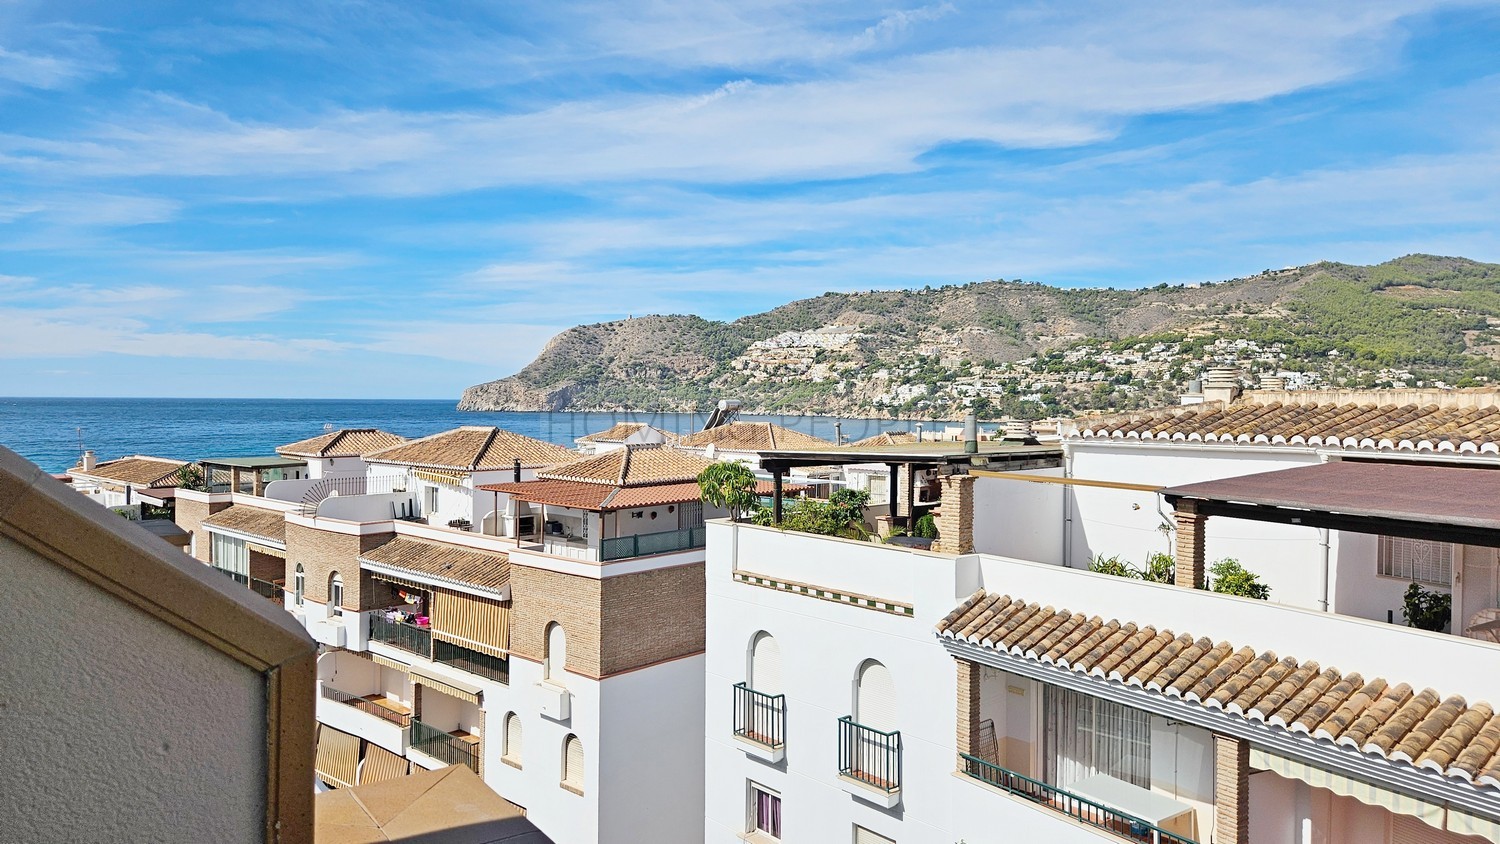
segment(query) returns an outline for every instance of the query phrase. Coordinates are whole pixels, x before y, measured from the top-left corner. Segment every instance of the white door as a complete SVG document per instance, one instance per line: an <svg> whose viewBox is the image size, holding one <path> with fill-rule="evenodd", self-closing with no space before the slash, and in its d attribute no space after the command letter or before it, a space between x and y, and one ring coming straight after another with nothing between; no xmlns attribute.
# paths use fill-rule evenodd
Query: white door
<svg viewBox="0 0 1500 844"><path fill-rule="evenodd" d="M782 694L781 661L778 642L769 634L762 633L757 636L753 645L751 671L748 685L755 691L768 695Z"/></svg>

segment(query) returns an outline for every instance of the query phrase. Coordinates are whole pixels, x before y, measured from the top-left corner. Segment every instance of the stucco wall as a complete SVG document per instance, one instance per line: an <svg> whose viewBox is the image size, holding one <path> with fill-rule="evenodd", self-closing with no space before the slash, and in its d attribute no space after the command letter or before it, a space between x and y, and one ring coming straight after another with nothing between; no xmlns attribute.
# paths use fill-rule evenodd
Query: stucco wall
<svg viewBox="0 0 1500 844"><path fill-rule="evenodd" d="M980 477L975 480L973 536L976 552L1011 556L1040 562L1063 563L1065 486ZM1030 473L1042 476L1060 476L1061 468Z"/></svg>
<svg viewBox="0 0 1500 844"><path fill-rule="evenodd" d="M122 841L181 842L185 843L262 841L266 782L264 684L260 675L100 591L9 540L0 537L0 577L7 585L13 634L0 657L0 730L8 764L0 768L0 817L5 817L5 840L32 842Z"/></svg>

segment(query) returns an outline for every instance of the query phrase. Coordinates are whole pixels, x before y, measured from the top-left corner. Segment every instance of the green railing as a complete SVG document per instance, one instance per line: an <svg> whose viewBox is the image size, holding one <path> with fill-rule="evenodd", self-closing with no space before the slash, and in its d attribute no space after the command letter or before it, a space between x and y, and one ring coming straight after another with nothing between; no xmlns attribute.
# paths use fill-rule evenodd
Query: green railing
<svg viewBox="0 0 1500 844"><path fill-rule="evenodd" d="M960 754L964 773L979 781L1048 807L1088 825L1101 829L1128 840L1153 844L1197 844L1193 839L1165 830L1137 817L1105 806L967 754Z"/></svg>
<svg viewBox="0 0 1500 844"><path fill-rule="evenodd" d="M900 791L902 775L902 739L899 731L884 732L855 722L851 716L838 718L839 730L839 771L841 775L851 778L888 793Z"/></svg>
<svg viewBox="0 0 1500 844"><path fill-rule="evenodd" d="M672 552L704 547L706 543L706 527L696 527L686 529L602 539L600 553L600 561L607 561Z"/></svg>
<svg viewBox="0 0 1500 844"><path fill-rule="evenodd" d="M410 747L447 764L459 764L466 765L477 774L479 771L478 746L469 744L443 730L438 729L413 718L411 722Z"/></svg>
<svg viewBox="0 0 1500 844"><path fill-rule="evenodd" d="M391 645L427 658L431 658L432 648L432 636L430 628L395 620L388 619L378 611L369 615L369 639Z"/></svg>
<svg viewBox="0 0 1500 844"><path fill-rule="evenodd" d="M440 640L434 640L432 660L461 670L507 684L509 680L508 660Z"/></svg>

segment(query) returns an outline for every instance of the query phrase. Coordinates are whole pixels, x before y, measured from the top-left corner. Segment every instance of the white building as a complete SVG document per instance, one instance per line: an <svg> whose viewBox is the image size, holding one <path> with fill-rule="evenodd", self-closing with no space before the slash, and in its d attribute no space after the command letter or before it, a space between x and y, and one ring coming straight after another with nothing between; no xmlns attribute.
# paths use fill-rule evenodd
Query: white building
<svg viewBox="0 0 1500 844"><path fill-rule="evenodd" d="M149 491L175 487L178 482L178 473L188 463L178 460L140 455L129 456L99 463L92 450L84 452L79 465L69 470L68 475L76 491L88 496L98 504L139 516L142 491L148 491L149 503L155 504L159 500L150 496Z"/></svg>

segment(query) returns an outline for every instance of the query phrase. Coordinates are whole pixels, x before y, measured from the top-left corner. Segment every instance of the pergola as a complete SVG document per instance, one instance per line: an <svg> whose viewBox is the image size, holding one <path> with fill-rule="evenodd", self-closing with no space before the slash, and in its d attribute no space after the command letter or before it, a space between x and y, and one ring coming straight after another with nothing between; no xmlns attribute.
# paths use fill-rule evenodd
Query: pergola
<svg viewBox="0 0 1500 844"><path fill-rule="evenodd" d="M1014 471L1061 467L1063 450L1058 446L1025 445L1000 441L978 443L976 452L966 451L964 442L941 442L862 447L844 447L812 451L769 451L760 453L760 467L772 474L773 521L778 524L782 521L782 495L785 476L793 468L820 466L839 466L885 463L890 469L888 485L893 520L897 518L896 507L899 497L899 471L905 470L907 495L906 512L911 515L915 503L914 480L916 471L952 465L963 465L989 469Z"/></svg>
<svg viewBox="0 0 1500 844"><path fill-rule="evenodd" d="M282 457L278 455L264 456L213 458L201 459L198 463L203 467L205 483L212 489L214 471L221 469L228 470L230 474L229 488L232 493L240 490L242 473L246 471L253 472L252 490L255 496L264 496L265 484L262 473L264 470L303 467L307 465L306 460Z"/></svg>
<svg viewBox="0 0 1500 844"><path fill-rule="evenodd" d="M1205 588L1204 527L1208 517L1220 516L1254 521L1500 548L1500 469L1366 460L1343 460L1162 489L1161 493L1174 509L1176 524L1176 583L1181 586Z"/></svg>

